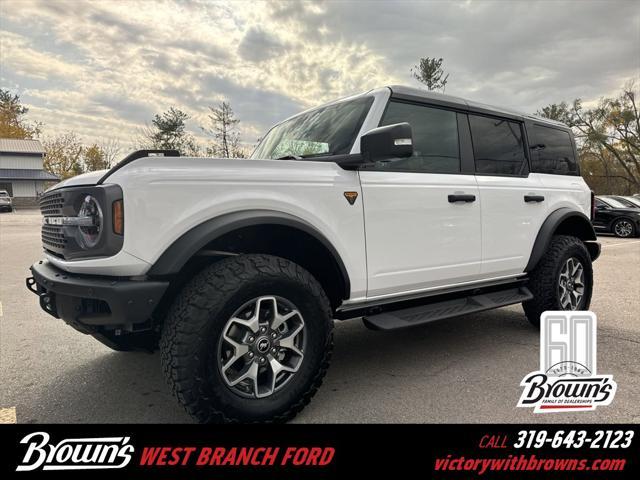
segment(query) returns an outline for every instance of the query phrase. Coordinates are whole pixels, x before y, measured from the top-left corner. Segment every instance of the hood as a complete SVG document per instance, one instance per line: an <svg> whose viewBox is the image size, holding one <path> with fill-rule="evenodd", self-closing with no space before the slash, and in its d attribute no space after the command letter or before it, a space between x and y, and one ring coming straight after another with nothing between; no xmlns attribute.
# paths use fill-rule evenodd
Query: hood
<svg viewBox="0 0 640 480"><path fill-rule="evenodd" d="M100 178L108 171L106 170L98 170L96 171L90 172L75 176L62 181L47 190L48 191L64 187L76 186L85 185L95 185Z"/></svg>

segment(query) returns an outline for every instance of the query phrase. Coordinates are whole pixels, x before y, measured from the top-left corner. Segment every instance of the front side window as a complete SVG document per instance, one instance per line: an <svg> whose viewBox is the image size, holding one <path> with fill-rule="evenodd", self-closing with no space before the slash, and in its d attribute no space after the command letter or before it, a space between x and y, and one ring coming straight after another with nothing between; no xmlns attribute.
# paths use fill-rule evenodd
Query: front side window
<svg viewBox="0 0 640 480"><path fill-rule="evenodd" d="M491 175L525 175L529 172L524 149L522 130L519 123L503 119L473 115L469 115L469 120L471 132L475 162L476 173Z"/></svg>
<svg viewBox="0 0 640 480"><path fill-rule="evenodd" d="M460 173L460 162L458 132L456 113L451 111L413 104L391 101L388 105L381 122L381 126L407 122L412 126L414 152L412 157L377 162L375 169L429 173Z"/></svg>
<svg viewBox="0 0 640 480"><path fill-rule="evenodd" d="M288 120L272 128L253 153L251 159L276 159L291 156L299 157L325 155L338 155L350 153L351 148L373 101L373 97L363 97L316 109Z"/></svg>
<svg viewBox="0 0 640 480"><path fill-rule="evenodd" d="M573 146L569 132L555 128L537 125L533 125L530 134L530 143L532 151L532 171L538 173L544 173L566 175L578 175L578 165L575 158Z"/></svg>

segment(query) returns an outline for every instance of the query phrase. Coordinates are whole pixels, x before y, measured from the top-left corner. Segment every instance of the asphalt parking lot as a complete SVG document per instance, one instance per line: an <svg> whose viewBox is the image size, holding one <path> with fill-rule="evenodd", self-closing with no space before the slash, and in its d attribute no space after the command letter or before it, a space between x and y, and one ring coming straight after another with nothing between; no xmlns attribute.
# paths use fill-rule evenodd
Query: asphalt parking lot
<svg viewBox="0 0 640 480"><path fill-rule="evenodd" d="M604 253L594 265L596 284L591 308L598 316L598 373L612 374L619 387L613 403L594 412L535 415L528 409L515 408L522 389L518 386L524 375L536 369L539 361L539 335L526 320L519 305L431 324L417 329L384 333L367 330L359 320L336 323L334 360L324 383L312 402L294 421L300 422L640 422L640 239L601 238ZM53 422L191 422L168 390L161 375L159 354L114 352L41 311L33 294L25 289L24 280L32 263L40 258L40 218L37 210L0 215L0 422L16 419L18 423Z"/></svg>

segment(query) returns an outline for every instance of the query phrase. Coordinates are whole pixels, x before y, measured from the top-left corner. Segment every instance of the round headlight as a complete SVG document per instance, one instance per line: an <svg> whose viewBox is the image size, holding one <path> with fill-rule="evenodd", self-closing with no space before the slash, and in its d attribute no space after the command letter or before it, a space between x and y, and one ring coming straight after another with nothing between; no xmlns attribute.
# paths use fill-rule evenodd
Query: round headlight
<svg viewBox="0 0 640 480"><path fill-rule="evenodd" d="M79 229L80 243L83 248L87 249L95 247L100 240L103 228L103 216L102 211L97 200L90 195L87 195L82 203L78 217L88 217L93 219L93 224L89 226L80 226Z"/></svg>

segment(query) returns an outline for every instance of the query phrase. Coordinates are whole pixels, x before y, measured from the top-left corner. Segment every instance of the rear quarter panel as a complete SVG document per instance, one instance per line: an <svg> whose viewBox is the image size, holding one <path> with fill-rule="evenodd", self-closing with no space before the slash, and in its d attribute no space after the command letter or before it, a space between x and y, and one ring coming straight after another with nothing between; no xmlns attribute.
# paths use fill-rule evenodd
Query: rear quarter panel
<svg viewBox="0 0 640 480"><path fill-rule="evenodd" d="M560 208L565 207L578 210L590 219L591 212L591 191L583 178L578 176L532 173L531 176L538 177L545 198L546 210L546 214L545 218L554 211Z"/></svg>

